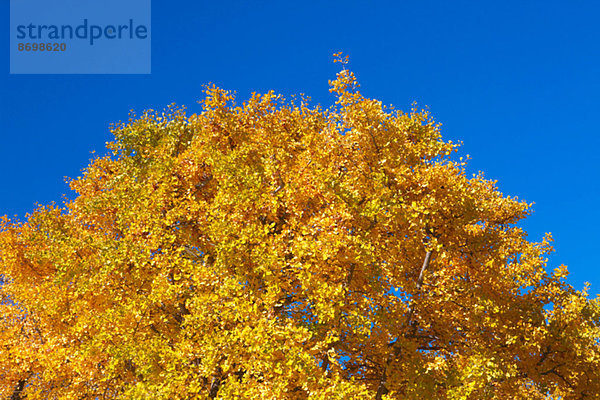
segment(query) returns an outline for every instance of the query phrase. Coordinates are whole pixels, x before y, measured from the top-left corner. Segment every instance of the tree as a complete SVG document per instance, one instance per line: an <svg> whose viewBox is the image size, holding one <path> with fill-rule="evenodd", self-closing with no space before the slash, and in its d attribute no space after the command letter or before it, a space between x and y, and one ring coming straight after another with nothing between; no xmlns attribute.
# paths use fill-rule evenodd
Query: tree
<svg viewBox="0 0 600 400"><path fill-rule="evenodd" d="M208 86L201 114L188 116L182 108L171 107L163 113L149 112L113 127L114 138L107 156L93 159L83 175L69 183L78 196L64 205L40 207L22 223L3 218L0 229L1 303L0 396L16 399L84 398L255 399L553 399L598 398L600 391L600 302L566 283L567 269L563 265L548 273L546 256L552 251L550 235L535 244L516 223L530 213L530 204L501 194L482 174L467 178L464 161L452 158L459 145L441 140L440 127L424 109L403 113L361 96L353 73L344 68L330 84L338 103L327 109L285 101L271 91L236 106L232 92Z"/></svg>

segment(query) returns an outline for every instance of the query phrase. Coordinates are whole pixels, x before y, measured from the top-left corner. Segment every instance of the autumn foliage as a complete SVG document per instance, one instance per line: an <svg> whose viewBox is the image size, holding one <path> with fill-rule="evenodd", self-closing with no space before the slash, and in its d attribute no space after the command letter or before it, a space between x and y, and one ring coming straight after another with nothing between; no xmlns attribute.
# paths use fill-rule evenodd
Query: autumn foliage
<svg viewBox="0 0 600 400"><path fill-rule="evenodd" d="M354 75L344 67L330 86L338 102L327 110L308 105L304 100L286 101L274 93L256 94L239 106L231 92L208 86L201 114L187 116L183 109L172 107L162 113L149 112L114 127L108 155L94 159L83 175L69 183L78 195L63 206L42 206L21 222L4 219L0 223L1 318L0 323L0 397L16 399L440 399L589 399L600 397L600 302L566 284L567 268L546 269L547 255L552 251L550 235L535 244L516 223L528 215L530 204L501 194L492 180L465 174L466 163L454 157L458 145L442 140L439 126L425 110L403 113L361 96Z"/></svg>

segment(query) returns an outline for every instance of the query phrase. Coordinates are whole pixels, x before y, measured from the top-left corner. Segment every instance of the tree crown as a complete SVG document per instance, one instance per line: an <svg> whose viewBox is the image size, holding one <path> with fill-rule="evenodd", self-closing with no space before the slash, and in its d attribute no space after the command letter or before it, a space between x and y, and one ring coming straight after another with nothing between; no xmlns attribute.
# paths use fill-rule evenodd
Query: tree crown
<svg viewBox="0 0 600 400"><path fill-rule="evenodd" d="M208 85L202 113L187 116L185 109L172 106L160 114L150 111L112 128L116 140L108 144L109 155L93 159L83 175L69 183L78 196L63 207L41 206L20 223L3 218L0 224L1 320L0 395L13 398L182 398L367 399L595 398L600 392L600 303L566 284L567 268L546 271L547 256L552 250L550 234L538 243L529 241L517 222L528 215L531 205L500 193L494 181L465 175L466 162L452 158L459 145L442 139L439 126L426 110L399 111L362 96L354 74L344 66L329 89L338 97L335 105L327 109L285 100L275 93L255 94L239 106L231 92Z"/></svg>

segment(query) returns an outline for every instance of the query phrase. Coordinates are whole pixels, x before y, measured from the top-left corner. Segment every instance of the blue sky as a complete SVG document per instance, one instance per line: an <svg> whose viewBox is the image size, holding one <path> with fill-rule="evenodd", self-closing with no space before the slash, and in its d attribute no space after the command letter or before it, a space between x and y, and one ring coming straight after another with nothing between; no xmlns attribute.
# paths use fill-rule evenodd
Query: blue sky
<svg viewBox="0 0 600 400"><path fill-rule="evenodd" d="M202 98L202 85L210 82L237 91L239 99L246 99L252 91L263 92L272 89L282 94L304 93L325 107L334 101L326 83L335 76L339 66L332 63L332 53L342 51L350 56L350 67L357 76L364 94L407 111L413 101L428 107L442 126L444 138L464 142L460 155L471 155L470 172L484 171L487 178L497 179L502 193L535 202L535 213L523 224L533 240L540 240L545 232L553 232L556 250L548 265L568 264L571 275L568 280L577 288L590 281L593 294L600 293L600 274L595 257L600 239L600 213L596 199L600 193L598 155L600 138L597 120L600 108L600 24L600 3L589 1L470 2L424 1L417 2L289 1L152 1L152 73L148 75L9 75L8 28L0 45L0 129L3 137L0 147L0 214L24 216L37 203L59 202L68 189L63 177L76 177L87 164L93 149L103 154L105 142L110 140L109 124L127 119L129 110L161 109L171 103L188 106L190 112L201 111L196 101ZM9 1L2 2L3 24L8 27Z"/></svg>

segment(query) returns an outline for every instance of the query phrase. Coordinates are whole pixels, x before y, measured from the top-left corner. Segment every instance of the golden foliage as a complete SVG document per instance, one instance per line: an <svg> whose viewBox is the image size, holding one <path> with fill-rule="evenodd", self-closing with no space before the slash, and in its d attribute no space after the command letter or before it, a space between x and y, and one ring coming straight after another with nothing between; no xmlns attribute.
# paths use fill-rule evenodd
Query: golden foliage
<svg viewBox="0 0 600 400"><path fill-rule="evenodd" d="M208 86L201 114L188 116L175 106L162 113L148 112L114 128L115 141L109 144L110 155L93 160L83 175L70 183L79 196L64 207L39 207L23 224L3 219L0 226L1 308L0 395L6 398L49 399L115 398L206 399L554 399L597 398L600 392L600 303L565 283L566 266L547 273L545 256L552 251L550 235L540 243L531 243L516 223L529 213L530 205L500 193L494 183L481 176L466 177L465 162L451 158L458 145L441 140L440 128L426 111L399 112L361 95L354 75L344 67L330 85L338 100L329 110L286 101L272 92L252 95L243 105L235 105L233 93Z"/></svg>

